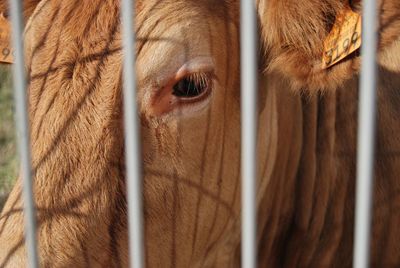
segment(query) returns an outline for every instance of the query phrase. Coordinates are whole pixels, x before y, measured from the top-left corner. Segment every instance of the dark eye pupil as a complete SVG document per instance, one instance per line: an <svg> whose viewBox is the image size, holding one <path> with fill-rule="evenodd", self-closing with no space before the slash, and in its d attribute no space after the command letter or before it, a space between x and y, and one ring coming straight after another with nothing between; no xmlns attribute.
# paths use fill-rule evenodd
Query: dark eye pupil
<svg viewBox="0 0 400 268"><path fill-rule="evenodd" d="M173 95L174 95L178 97L186 97L190 98L191 97L195 97L199 95L204 91L205 87L206 86L202 83L196 83L198 82L191 80L193 79L184 78L174 85L173 90Z"/></svg>

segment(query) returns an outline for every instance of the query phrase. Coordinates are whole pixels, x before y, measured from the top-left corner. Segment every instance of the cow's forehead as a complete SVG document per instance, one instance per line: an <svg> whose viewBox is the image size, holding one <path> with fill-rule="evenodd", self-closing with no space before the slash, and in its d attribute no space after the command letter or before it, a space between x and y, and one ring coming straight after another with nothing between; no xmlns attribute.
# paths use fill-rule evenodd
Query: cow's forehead
<svg viewBox="0 0 400 268"><path fill-rule="evenodd" d="M183 0L179 1L141 1L137 2L137 13L136 28L138 44L138 62L140 66L139 77L154 77L154 73L169 72L175 70L184 63L192 59L202 57L211 57L217 46L220 47L227 42L233 46L232 42L235 42L235 37L238 30L237 24L238 16L235 16L237 6L233 2L223 1L194 1ZM217 42L222 40L226 40L222 43ZM140 64L145 61L147 64Z"/></svg>
<svg viewBox="0 0 400 268"><path fill-rule="evenodd" d="M182 16L195 12L203 13L205 15L213 15L233 21L235 23L239 23L239 5L238 1L234 0L179 0L175 1L165 0L162 1L158 0L141 0L136 2L136 11L139 16L141 15L149 18L157 13L164 13L165 15L172 14Z"/></svg>

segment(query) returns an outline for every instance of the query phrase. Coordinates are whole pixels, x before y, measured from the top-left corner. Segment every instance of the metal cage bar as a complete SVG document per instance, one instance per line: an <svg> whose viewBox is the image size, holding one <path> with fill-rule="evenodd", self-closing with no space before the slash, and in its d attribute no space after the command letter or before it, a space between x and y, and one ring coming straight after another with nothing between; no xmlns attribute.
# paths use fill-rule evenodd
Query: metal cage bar
<svg viewBox="0 0 400 268"><path fill-rule="evenodd" d="M256 240L256 147L257 115L256 111L257 74L257 39L256 13L254 1L246 0L241 0L241 25L240 29L241 43L241 140L241 153L242 197L242 242L241 246L242 258L242 267L251 268L256 267L256 257L257 253Z"/></svg>
<svg viewBox="0 0 400 268"><path fill-rule="evenodd" d="M142 194L141 159L139 130L136 96L135 49L135 30L133 26L134 20L134 0L122 0L121 12L123 41L124 49L124 70L123 74L124 78L124 107L125 139L126 174L127 186L128 215L129 231L129 239L130 267L140 268L144 267L143 226L142 219L143 215L142 210Z"/></svg>
<svg viewBox="0 0 400 268"><path fill-rule="evenodd" d="M353 262L355 268L365 268L369 266L370 235L371 229L374 168L375 126L376 116L376 91L377 71L376 64L377 42L377 6L375 0L363 0L363 12L362 16L363 20L362 35L363 40L362 51L362 65L361 70L359 99L360 99L358 115L358 142L357 165L356 205L354 256Z"/></svg>
<svg viewBox="0 0 400 268"><path fill-rule="evenodd" d="M31 162L29 125L28 120L27 100L25 72L23 40L23 30L22 1L16 0L10 0L12 28L12 39L15 50L15 62L13 66L13 79L15 92L14 94L16 109L16 121L19 151L22 171L24 209L25 227L25 239L27 250L29 267L34 268L38 267L38 259L36 241L36 218L32 185Z"/></svg>
<svg viewBox="0 0 400 268"><path fill-rule="evenodd" d="M377 41L377 8L375 0L363 0L363 29L362 66L360 80L360 96L357 163L356 215L354 253L354 267L359 268L368 267L370 239L373 180L375 126L376 110L376 90L377 72L376 63ZM242 180L242 267L251 268L256 267L257 260L256 233L256 137L257 115L256 111L257 73L257 40L256 11L253 1L241 0L241 127L242 141L241 148ZM124 99L125 145L127 176L127 189L129 233L129 243L131 260L130 267L140 268L144 266L143 228L140 138L139 134L137 106L136 102L135 49L135 33L133 25L134 0L121 0L121 13L124 50ZM15 50L14 78L16 111L16 122L19 140L19 150L22 166L23 191L27 249L29 266L34 268L38 267L38 259L35 235L36 227L35 209L32 189L31 162L25 72L24 66L22 1L10 1L13 32L13 42Z"/></svg>

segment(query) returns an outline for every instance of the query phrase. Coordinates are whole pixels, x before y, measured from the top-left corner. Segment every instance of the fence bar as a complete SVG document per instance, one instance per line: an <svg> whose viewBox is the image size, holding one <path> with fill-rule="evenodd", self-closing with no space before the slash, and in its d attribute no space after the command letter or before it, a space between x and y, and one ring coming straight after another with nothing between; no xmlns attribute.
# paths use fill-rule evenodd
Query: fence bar
<svg viewBox="0 0 400 268"><path fill-rule="evenodd" d="M255 2L250 0L241 0L241 97L241 143L242 187L242 242L241 246L242 258L242 268L252 268L256 267L256 258L257 254L256 239L256 135L257 115L256 111L257 73L257 35Z"/></svg>
<svg viewBox="0 0 400 268"><path fill-rule="evenodd" d="M125 133L125 146L127 190L129 233L129 237L130 267L140 268L145 266L143 260L144 254L143 243L142 200L141 161L139 129L138 124L138 118L136 98L136 84L135 61L135 31L133 26L134 10L134 0L122 0L121 12L122 20L122 29L124 49L124 111Z"/></svg>
<svg viewBox="0 0 400 268"><path fill-rule="evenodd" d="M373 192L375 132L376 110L376 91L377 71L376 64L377 42L377 5L375 0L363 0L363 28L362 63L360 80L359 111L358 144L357 167L356 204L354 258L354 268L365 268L369 266L369 261L370 239Z"/></svg>
<svg viewBox="0 0 400 268"><path fill-rule="evenodd" d="M32 188L30 139L28 119L26 84L24 60L23 37L23 32L22 1L16 0L10 0L12 27L12 39L15 50L15 61L13 65L13 79L15 91L14 95L16 108L16 122L20 159L22 167L23 192L25 223L25 238L28 257L28 266L34 268L38 267L38 262L36 242L36 222L34 201Z"/></svg>

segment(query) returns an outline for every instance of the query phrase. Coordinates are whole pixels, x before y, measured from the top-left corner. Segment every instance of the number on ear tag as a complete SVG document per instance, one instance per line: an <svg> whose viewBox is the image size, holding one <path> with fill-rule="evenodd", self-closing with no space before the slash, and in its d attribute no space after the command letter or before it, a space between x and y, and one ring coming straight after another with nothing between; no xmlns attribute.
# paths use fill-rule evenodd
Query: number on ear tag
<svg viewBox="0 0 400 268"><path fill-rule="evenodd" d="M324 49L322 62L322 66L324 69L329 68L355 51L360 47L362 42L361 37L361 33L362 25L361 16L353 11L348 4L337 16L334 24L331 31L325 40L324 45Z"/></svg>
<svg viewBox="0 0 400 268"><path fill-rule="evenodd" d="M4 14L0 14L0 63L13 63L13 49L11 45L11 27L10 22L2 15Z"/></svg>

